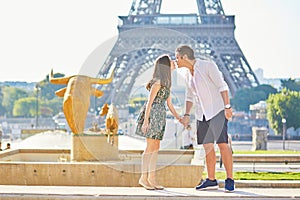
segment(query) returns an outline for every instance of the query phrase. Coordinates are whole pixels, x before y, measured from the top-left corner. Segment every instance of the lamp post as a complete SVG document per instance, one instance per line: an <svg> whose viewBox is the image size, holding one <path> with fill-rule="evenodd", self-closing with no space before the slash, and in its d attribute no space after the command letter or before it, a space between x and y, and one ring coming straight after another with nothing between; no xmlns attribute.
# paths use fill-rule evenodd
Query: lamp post
<svg viewBox="0 0 300 200"><path fill-rule="evenodd" d="M38 127L38 123L39 111L39 92L41 88L40 88L39 84L36 84L35 88L36 94L36 127L35 125L36 129Z"/></svg>
<svg viewBox="0 0 300 200"><path fill-rule="evenodd" d="M284 118L282 118L282 122L283 128L282 132L283 142L283 150L285 150L285 145L286 131L286 119Z"/></svg>

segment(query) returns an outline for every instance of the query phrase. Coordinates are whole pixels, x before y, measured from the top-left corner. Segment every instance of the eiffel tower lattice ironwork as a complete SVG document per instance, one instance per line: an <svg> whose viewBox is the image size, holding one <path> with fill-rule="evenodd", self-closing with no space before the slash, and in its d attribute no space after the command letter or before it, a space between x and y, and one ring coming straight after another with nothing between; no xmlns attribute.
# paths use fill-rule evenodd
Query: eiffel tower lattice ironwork
<svg viewBox="0 0 300 200"><path fill-rule="evenodd" d="M106 102L110 102L120 106L125 106L129 101L129 96L137 77L143 73L152 66L154 61L159 54L166 53L173 55L176 47L181 44L186 44L191 46L195 51L195 57L204 56L209 57L216 62L230 88L231 95L234 95L237 90L241 88L250 88L258 85L259 83L257 79L234 37L234 32L235 28L234 17L225 15L222 5L220 0L197 0L198 14L160 14L162 0L133 0L133 2L128 16L119 16L119 23L118 27L119 33L115 44L105 62L100 68L99 75L108 76L114 69L115 77L112 83L107 85L100 85L100 90L104 91L104 96L99 99L99 106Z"/></svg>

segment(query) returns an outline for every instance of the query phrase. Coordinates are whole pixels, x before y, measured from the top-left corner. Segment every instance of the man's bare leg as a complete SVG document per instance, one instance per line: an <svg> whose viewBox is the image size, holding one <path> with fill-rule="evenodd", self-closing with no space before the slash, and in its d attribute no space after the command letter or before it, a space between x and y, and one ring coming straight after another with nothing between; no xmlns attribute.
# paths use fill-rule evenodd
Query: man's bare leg
<svg viewBox="0 0 300 200"><path fill-rule="evenodd" d="M203 144L204 149L206 154L206 165L207 169L208 177L210 180L215 180L215 170L216 160L216 156L215 152L214 145L213 143L208 143L210 144Z"/></svg>
<svg viewBox="0 0 300 200"><path fill-rule="evenodd" d="M233 164L232 151L227 143L221 143L219 144L218 144L222 158L223 163L226 171L227 178L229 178L233 179Z"/></svg>

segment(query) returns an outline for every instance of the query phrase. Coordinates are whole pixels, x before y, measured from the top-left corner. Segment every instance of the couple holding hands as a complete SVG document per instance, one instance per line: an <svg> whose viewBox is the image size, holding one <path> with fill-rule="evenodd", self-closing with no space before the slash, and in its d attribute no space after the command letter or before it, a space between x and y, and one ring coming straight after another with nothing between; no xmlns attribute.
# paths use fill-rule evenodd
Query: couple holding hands
<svg viewBox="0 0 300 200"><path fill-rule="evenodd" d="M151 80L147 83L146 88L149 92L148 99L144 105L137 119L137 123L136 134L146 137L146 148L142 154L140 185L149 190L156 190L165 189L156 180L156 164L161 141L165 132L166 122L166 112L165 103L176 119L186 127L190 122L190 114L193 105L195 105L195 112L197 132L197 143L203 145L206 155L207 178L196 186L196 190L218 189L219 187L215 176L216 154L215 156L214 142L218 145L226 171L227 177L225 181L225 192L234 192L233 167L232 151L228 145L227 122L232 116L232 109L230 105L229 92L229 88L217 66L213 61L195 58L193 49L189 46L183 45L176 48L175 53L176 60L174 61L166 54L159 56L154 63L154 72ZM183 67L187 68L186 83L185 113L182 117L177 113L171 101L171 71L177 67L179 68Z"/></svg>

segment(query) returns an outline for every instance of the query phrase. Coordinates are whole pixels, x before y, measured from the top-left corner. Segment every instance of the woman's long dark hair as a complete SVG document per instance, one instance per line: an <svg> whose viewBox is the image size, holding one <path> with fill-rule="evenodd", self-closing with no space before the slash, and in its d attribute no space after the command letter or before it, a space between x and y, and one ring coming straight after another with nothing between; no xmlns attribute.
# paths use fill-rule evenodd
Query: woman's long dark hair
<svg viewBox="0 0 300 200"><path fill-rule="evenodd" d="M167 54L163 54L156 59L155 63L153 76L151 80L147 83L146 88L148 90L150 90L151 86L156 82L159 81L160 85L165 87L170 88L171 86L171 61L170 57Z"/></svg>

